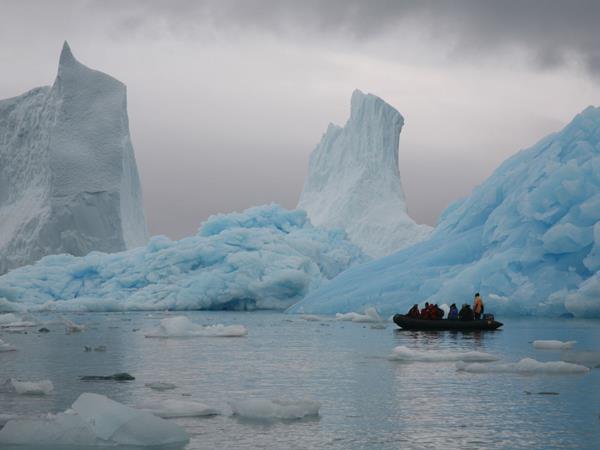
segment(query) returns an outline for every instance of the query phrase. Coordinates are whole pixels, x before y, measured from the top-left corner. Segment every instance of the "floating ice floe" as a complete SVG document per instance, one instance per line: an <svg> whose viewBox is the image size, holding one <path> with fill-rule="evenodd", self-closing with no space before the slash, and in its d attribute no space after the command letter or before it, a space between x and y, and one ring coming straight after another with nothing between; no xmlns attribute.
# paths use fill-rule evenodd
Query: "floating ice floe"
<svg viewBox="0 0 600 450"><path fill-rule="evenodd" d="M558 361L541 362L531 358L525 358L515 363L506 363L490 364L457 362L457 370L473 373L512 373L535 374L567 374L588 373L590 369L582 365Z"/></svg>
<svg viewBox="0 0 600 450"><path fill-rule="evenodd" d="M150 383L146 383L145 386L151 389L159 391L163 391L175 389L177 387L175 384L166 382L154 382Z"/></svg>
<svg viewBox="0 0 600 450"><path fill-rule="evenodd" d="M561 360L571 363L583 365L590 368L600 368L600 351L568 351L561 354Z"/></svg>
<svg viewBox="0 0 600 450"><path fill-rule="evenodd" d="M1 339L0 340L0 353L5 352L16 351L16 347L10 344L5 342Z"/></svg>
<svg viewBox="0 0 600 450"><path fill-rule="evenodd" d="M25 320L21 317L13 313L9 313L5 314L0 314L0 328L26 328L38 325L33 321Z"/></svg>
<svg viewBox="0 0 600 450"><path fill-rule="evenodd" d="M222 412L205 404L200 402L186 400L168 399L163 401L151 402L141 405L141 409L149 412L157 416L165 419L169 418L198 417L218 415Z"/></svg>
<svg viewBox="0 0 600 450"><path fill-rule="evenodd" d="M533 347L537 349L558 350L564 350L573 348L577 341L570 341L548 340L534 340L533 343Z"/></svg>
<svg viewBox="0 0 600 450"><path fill-rule="evenodd" d="M157 417L147 412L128 407L101 395L89 393L85 393L80 395L70 409L62 413L51 414L38 418L9 420L0 431L0 448L4 445L25 445L31 448L67 447L104 446L150 446L185 445L189 440L187 433L177 425Z"/></svg>
<svg viewBox="0 0 600 450"><path fill-rule="evenodd" d="M300 315L300 318L307 321L320 321L324 320L324 318L320 316L314 315Z"/></svg>
<svg viewBox="0 0 600 450"><path fill-rule="evenodd" d="M318 401L309 399L297 400L287 400L277 399L273 400L265 399L248 399L230 403L233 414L243 418L257 420L286 420L299 419L318 416L321 405Z"/></svg>
<svg viewBox="0 0 600 450"><path fill-rule="evenodd" d="M221 324L205 326L193 323L186 316L178 316L161 319L159 327L145 333L145 337L154 338L167 338L190 337L239 337L246 336L248 332L244 326L240 325L230 325L226 326Z"/></svg>
<svg viewBox="0 0 600 450"><path fill-rule="evenodd" d="M47 395L51 393L54 389L52 382L50 380L30 381L22 381L14 379L10 379L9 382L12 387L17 394L24 395Z"/></svg>
<svg viewBox="0 0 600 450"><path fill-rule="evenodd" d="M336 320L345 321L350 321L360 323L367 323L382 322L382 319L375 308L371 307L365 308L365 314L362 314L354 312L344 313L336 313Z"/></svg>
<svg viewBox="0 0 600 450"><path fill-rule="evenodd" d="M388 358L391 360L420 362L447 362L454 361L477 362L487 362L496 361L500 358L484 352L474 351L439 350L419 350L411 349L405 346L399 346L393 349L393 354Z"/></svg>
<svg viewBox="0 0 600 450"><path fill-rule="evenodd" d="M85 330L85 325L80 325L75 323L70 320L63 317L62 316L61 320L65 326L65 330L67 334L81 332Z"/></svg>

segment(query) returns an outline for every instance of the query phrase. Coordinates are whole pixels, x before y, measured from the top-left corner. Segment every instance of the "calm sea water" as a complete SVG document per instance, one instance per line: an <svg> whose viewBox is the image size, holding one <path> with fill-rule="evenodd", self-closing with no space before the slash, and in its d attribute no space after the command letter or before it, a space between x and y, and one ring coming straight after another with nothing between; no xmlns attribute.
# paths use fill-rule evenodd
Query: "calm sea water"
<svg viewBox="0 0 600 450"><path fill-rule="evenodd" d="M352 448L460 448L464 449L527 448L600 448L600 368L583 375L470 374L456 371L455 363L403 363L386 359L395 346L402 345L416 349L476 350L492 353L509 362L528 356L541 360L560 360L561 352L534 350L530 341L537 339L577 340L576 350L600 350L600 321L571 320L509 319L501 331L477 334L414 332L400 331L389 323L386 329L371 329L369 325L334 321L310 322L298 317L275 313L194 312L184 313L199 324L243 324L250 330L245 338L147 339L142 331L156 326L164 314L126 313L67 315L71 319L88 327L84 333L66 334L63 325L49 322L50 334L0 332L0 338L20 348L18 352L0 353L0 378L49 379L54 383L55 393L41 398L0 393L0 414L30 415L66 410L83 391L103 394L132 407L152 398L194 400L217 406L247 398L314 398L322 403L319 419L294 421L250 422L227 416L175 419L192 436L188 449L313 448L347 449ZM131 382L84 382L77 380L80 375L106 375L118 372L129 372L137 378ZM159 381L176 383L176 390L156 392L144 384ZM84 352L84 346L106 345L107 352ZM37 316L40 321L56 321L55 315ZM537 395L546 390L559 395Z"/></svg>

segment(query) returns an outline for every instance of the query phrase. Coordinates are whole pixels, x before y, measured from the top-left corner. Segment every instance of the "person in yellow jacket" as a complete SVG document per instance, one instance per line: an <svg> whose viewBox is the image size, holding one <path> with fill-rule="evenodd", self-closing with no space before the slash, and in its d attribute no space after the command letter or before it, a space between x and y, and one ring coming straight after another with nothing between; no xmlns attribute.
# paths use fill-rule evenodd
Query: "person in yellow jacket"
<svg viewBox="0 0 600 450"><path fill-rule="evenodd" d="M480 293L476 293L474 299L473 310L475 319L477 320L480 319L483 314L484 310L484 305L481 295L480 297Z"/></svg>

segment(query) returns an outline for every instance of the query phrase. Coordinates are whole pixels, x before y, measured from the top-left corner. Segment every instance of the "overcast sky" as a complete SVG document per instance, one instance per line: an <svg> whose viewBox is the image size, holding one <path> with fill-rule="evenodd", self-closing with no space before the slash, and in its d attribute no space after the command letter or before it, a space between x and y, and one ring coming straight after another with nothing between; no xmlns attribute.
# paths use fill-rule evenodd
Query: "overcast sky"
<svg viewBox="0 0 600 450"><path fill-rule="evenodd" d="M588 105L600 105L600 2L588 1L341 1L231 0L199 1L0 1L0 98L12 97L36 86L53 84L63 40L67 39L76 58L88 66L108 73L127 84L130 127L144 192L145 208L151 232L178 238L195 232L202 220L214 213L236 210L272 201L294 208L302 188L310 153L331 121L343 126L348 116L350 96L355 88L378 95L400 111L406 120L400 140L400 170L410 213L418 222L434 224L443 208L484 180L507 157L561 127Z"/></svg>

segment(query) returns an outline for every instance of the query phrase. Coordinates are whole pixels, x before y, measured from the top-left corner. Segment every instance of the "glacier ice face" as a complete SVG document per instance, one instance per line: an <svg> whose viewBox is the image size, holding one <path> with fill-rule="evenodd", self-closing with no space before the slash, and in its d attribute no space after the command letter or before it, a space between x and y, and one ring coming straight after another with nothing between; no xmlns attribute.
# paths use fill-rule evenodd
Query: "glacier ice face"
<svg viewBox="0 0 600 450"><path fill-rule="evenodd" d="M364 254L339 230L327 230L312 226L304 211L289 211L275 205L252 208L244 212L213 216L206 221L195 236L176 241L160 236L153 237L147 246L112 254L93 252L85 256L57 255L47 256L34 265L17 268L0 277L0 310L51 310L62 311L83 310L87 311L225 309L284 309L301 299L311 290L353 265L366 261Z"/></svg>
<svg viewBox="0 0 600 450"><path fill-rule="evenodd" d="M400 133L404 120L400 113L376 96L355 90L351 100L351 114L344 128L331 124L310 157L309 172L297 207L306 210L312 223L318 226L344 229L352 241L358 245L370 256L381 257L426 238L431 233L431 227L416 224L408 215L399 172L398 149Z"/></svg>
<svg viewBox="0 0 600 450"><path fill-rule="evenodd" d="M570 312L577 316L600 317L600 139L600 109L588 107L561 131L545 138L531 148L522 151L507 160L480 186L467 198L451 205L442 213L437 227L429 239L387 257L347 271L294 306L292 312L322 314L358 310L367 305L375 306L382 313L389 314L406 311L412 304L427 301L435 303L471 303L474 292L481 292L486 302L486 312L516 315L526 314L555 315Z"/></svg>
<svg viewBox="0 0 600 450"><path fill-rule="evenodd" d="M107 252L119 251L145 244L148 238L139 179L130 137L126 105L126 86L106 74L88 68L75 60L66 41L60 57L58 73L53 86L34 89L20 96L0 101L0 273L35 261L48 254L68 253L80 256L95 250Z"/></svg>

